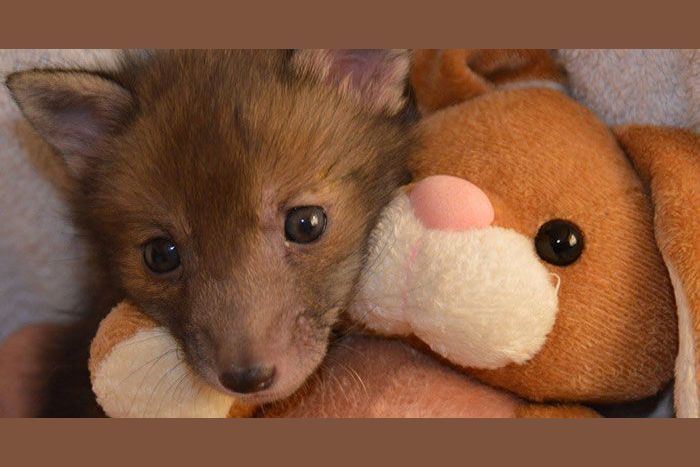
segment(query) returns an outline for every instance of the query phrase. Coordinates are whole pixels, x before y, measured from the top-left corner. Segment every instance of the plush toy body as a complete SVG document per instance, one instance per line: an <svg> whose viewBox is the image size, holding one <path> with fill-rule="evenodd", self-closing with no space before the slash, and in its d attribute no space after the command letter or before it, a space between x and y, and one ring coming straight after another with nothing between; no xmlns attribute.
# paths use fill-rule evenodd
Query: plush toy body
<svg viewBox="0 0 700 467"><path fill-rule="evenodd" d="M699 234L700 142L698 135L682 130L629 127L611 131L591 113L558 90L561 79L545 53L422 51L416 54L413 80L424 119L419 127L420 148L410 158L414 179L385 210L373 235L371 250L350 315L375 333L420 340L455 368L411 356L402 348L377 346L376 341L353 341L407 371L391 375L380 365L364 365L365 395L352 383L344 394L349 403L337 408L342 392L328 380L338 376L332 370L322 369L318 380L297 400L270 414L367 416L399 413L426 415L444 414L484 416L593 416L577 403L633 401L655 394L671 381L676 365L676 407L679 416L698 416L698 341L700 333L700 251L694 239ZM109 416L172 415L209 416L248 415L251 410L230 397L208 391L177 357L176 343L152 325L123 318L105 322L93 345L92 373L94 390ZM453 407L436 406L433 394L448 394L462 401ZM395 381L430 381L414 393ZM336 370L349 361L361 365L348 354L330 352L342 357ZM401 389L413 395L401 402ZM485 388L473 379L502 390ZM462 410L469 405L485 410Z"/></svg>

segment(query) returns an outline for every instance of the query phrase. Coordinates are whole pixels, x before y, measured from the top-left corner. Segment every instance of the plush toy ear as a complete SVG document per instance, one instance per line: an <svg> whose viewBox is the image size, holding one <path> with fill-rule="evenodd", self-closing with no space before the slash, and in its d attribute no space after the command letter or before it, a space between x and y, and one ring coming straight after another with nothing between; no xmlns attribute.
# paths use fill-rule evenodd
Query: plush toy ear
<svg viewBox="0 0 700 467"><path fill-rule="evenodd" d="M411 81L419 108L424 115L448 106L456 104L498 88L510 86L553 87L561 89L565 79L564 73L546 49L442 49L415 50L411 77Z"/></svg>
<svg viewBox="0 0 700 467"><path fill-rule="evenodd" d="M641 178L650 189L655 214L654 225L657 242L667 267L674 290L678 316L679 334L679 353L676 364L675 387L675 408L677 417L700 417L700 160L700 136L690 131L677 129L633 126L626 126L615 130L618 139L635 166Z"/></svg>
<svg viewBox="0 0 700 467"><path fill-rule="evenodd" d="M13 97L26 117L37 132L63 156L71 172L77 176L88 164L89 158L96 155L95 148L108 137L120 131L134 109L134 101L131 93L117 83L93 73L66 71L24 71L11 74L6 83Z"/></svg>
<svg viewBox="0 0 700 467"><path fill-rule="evenodd" d="M293 61L296 68L336 87L344 94L356 98L369 112L393 115L399 112L405 104L404 92L407 86L410 61L410 52L405 49L304 49L294 52Z"/></svg>

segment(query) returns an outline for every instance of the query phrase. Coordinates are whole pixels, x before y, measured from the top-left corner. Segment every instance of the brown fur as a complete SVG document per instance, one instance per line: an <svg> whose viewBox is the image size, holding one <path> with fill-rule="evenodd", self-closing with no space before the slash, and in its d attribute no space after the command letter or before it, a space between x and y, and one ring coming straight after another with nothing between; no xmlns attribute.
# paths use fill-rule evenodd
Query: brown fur
<svg viewBox="0 0 700 467"><path fill-rule="evenodd" d="M314 67L294 68L289 51L160 51L149 57L127 56L120 71L101 78L94 75L42 72L11 75L7 84L36 129L62 152L78 183L71 200L76 223L90 241L101 303L90 304L93 320L75 341L82 361L98 320L119 298L127 298L159 323L167 326L184 347L188 362L213 384L218 384L216 367L222 360L244 365L261 362L277 365L280 383L265 397L274 398L294 390L323 358L329 331L349 296L363 263L366 240L380 209L390 198L394 188L407 179L402 164L408 141L404 118L364 109L358 99L349 99L313 74ZM329 227L317 243L305 245L284 244L284 215L290 207L309 204L325 206ZM143 265L141 247L148 239L168 235L176 241L184 267L167 277L154 277ZM98 139L86 129L82 138L70 139L61 123L73 119L91 118L100 134ZM77 89L91 91L92 98L75 97Z"/></svg>

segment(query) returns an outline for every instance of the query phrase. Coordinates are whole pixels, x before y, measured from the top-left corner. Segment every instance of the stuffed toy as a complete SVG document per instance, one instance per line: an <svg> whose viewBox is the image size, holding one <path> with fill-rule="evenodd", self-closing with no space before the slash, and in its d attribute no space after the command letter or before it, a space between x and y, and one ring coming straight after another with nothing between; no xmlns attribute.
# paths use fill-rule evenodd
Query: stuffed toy
<svg viewBox="0 0 700 467"><path fill-rule="evenodd" d="M370 416L405 413L428 416L436 411L399 409L431 406L440 393L459 399L460 390L469 395L448 410L457 415L543 417L596 416L581 403L611 403L637 400L657 393L676 377L676 414L682 417L698 417L698 341L700 334L700 248L694 240L700 232L700 138L687 130L633 126L611 129L562 91L563 77L547 53L539 51L428 51L416 52L412 80L423 119L418 128L419 147L410 160L413 182L402 190L384 212L372 236L372 248L349 316L369 331L405 341L355 337L353 343L380 361L386 354L404 373L393 373L379 364L365 365L361 381L366 397L385 391L377 410L361 411L361 402L372 402L372 397L358 398L352 384L347 395L318 383L276 414ZM97 399L109 416L249 416L255 409L203 385L188 368L172 336L125 302L106 317L93 343L90 370ZM402 400L400 391L410 392L418 374L430 379L428 389ZM353 413L327 409L343 398L355 398ZM330 349L340 369L354 354ZM406 341L429 352L413 354ZM320 380L338 375L322 368ZM412 384L395 385L404 378Z"/></svg>
<svg viewBox="0 0 700 467"><path fill-rule="evenodd" d="M421 148L410 161L416 183L390 205L375 232L374 247L353 314L373 330L392 335L413 335L481 381L513 392L531 401L616 402L635 400L655 394L671 380L677 355L677 415L697 416L697 374L698 304L698 244L685 241L697 233L698 190L700 186L700 142L697 135L687 130L624 126L612 132L588 110L537 77L523 81L498 81L537 57L496 51L424 51L416 54L413 72L417 98L425 116L420 127ZM474 96L458 105L443 96ZM421 82L414 77L428 75L433 78Z"/></svg>

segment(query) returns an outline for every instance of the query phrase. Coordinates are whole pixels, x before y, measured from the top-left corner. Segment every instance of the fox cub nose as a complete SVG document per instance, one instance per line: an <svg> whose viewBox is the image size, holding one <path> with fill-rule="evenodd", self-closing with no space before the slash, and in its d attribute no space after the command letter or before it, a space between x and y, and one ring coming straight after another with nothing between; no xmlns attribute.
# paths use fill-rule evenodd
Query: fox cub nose
<svg viewBox="0 0 700 467"><path fill-rule="evenodd" d="M249 393L258 392L268 388L273 382L275 375L275 366L257 366L244 368L234 367L220 374L219 379L222 385L233 392L242 393Z"/></svg>
<svg viewBox="0 0 700 467"><path fill-rule="evenodd" d="M494 209L487 195L479 188L466 180L457 177L444 175L435 175L426 178L416 183L410 193L409 197L415 215L427 229L460 231L483 228L491 225L494 220Z"/></svg>

